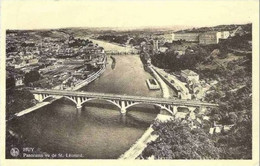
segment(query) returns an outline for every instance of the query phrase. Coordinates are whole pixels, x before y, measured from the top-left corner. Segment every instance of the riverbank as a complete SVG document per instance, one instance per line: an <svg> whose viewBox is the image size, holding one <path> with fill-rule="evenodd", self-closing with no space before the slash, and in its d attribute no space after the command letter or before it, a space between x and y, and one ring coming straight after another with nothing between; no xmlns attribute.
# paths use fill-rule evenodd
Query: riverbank
<svg viewBox="0 0 260 166"><path fill-rule="evenodd" d="M131 148L119 157L119 159L125 160L125 159L129 160L128 159L132 160L136 159L140 159L139 157L142 153L145 148L147 147L148 143L156 140L159 136L160 135L156 135L152 134L154 130L153 131L153 127L154 123L152 123L149 127L144 133L141 138L139 138ZM172 117L171 116L158 114L154 121L159 121L164 122L170 120L171 120Z"/></svg>
<svg viewBox="0 0 260 166"><path fill-rule="evenodd" d="M152 67L148 66L148 67L150 70L152 74L158 82L162 90L163 98L171 98L170 91L167 85L166 84L160 77Z"/></svg>
<svg viewBox="0 0 260 166"><path fill-rule="evenodd" d="M116 59L112 56L109 57L113 60L112 61L111 68L114 69L116 65Z"/></svg>
<svg viewBox="0 0 260 166"><path fill-rule="evenodd" d="M150 67L154 69L154 70L166 84L170 86L170 87L178 92L178 94L177 94L179 98L184 99L191 99L191 94L189 93L189 89L185 86L186 85L175 77L176 76L171 75L163 70L164 69L160 69L154 66Z"/></svg>
<svg viewBox="0 0 260 166"><path fill-rule="evenodd" d="M137 113L136 115L134 111L128 114L132 114L136 116L126 116L126 119L120 120L121 116L115 108L97 107L84 107L84 109L88 111L81 111L81 116L76 115L75 106L72 104L68 107L61 104L59 105L53 104L41 109L48 109L49 113L45 115L44 111L38 111L18 119L23 125L27 126L25 131L17 129L18 133L28 133L27 137L33 140L41 141L45 143L47 141L51 143L58 139L57 145L52 145L55 149L58 145L62 147L65 145L71 149L75 148L75 152L83 151L87 151L89 158L94 158L101 159L105 157L107 158L117 158L131 147L143 134L155 118L156 114L150 113ZM143 70L143 66L138 55L126 55L120 56L113 56L116 60L116 66L114 70L110 69L110 64L112 64L112 59L108 58L109 66L107 64L106 71L102 76L80 90L107 93L123 94L150 97L162 97L161 91L150 91L147 87L145 80L151 78L151 75ZM44 128L44 135L30 134L35 132L34 128L40 131ZM21 118L30 119L31 116L38 116L29 122L31 123L22 120ZM152 117L148 124L142 121L148 117ZM83 118L87 120L74 119L74 113L76 118ZM76 126L88 126L82 130L83 129ZM71 134L78 130L78 134ZM132 118L137 116L139 120ZM38 120L43 123L34 122ZM36 143L40 147L41 149L41 144ZM67 120L71 117L71 121ZM48 121L47 125L44 123Z"/></svg>
<svg viewBox="0 0 260 166"><path fill-rule="evenodd" d="M78 90L83 87L87 85L99 77L100 77L101 74L103 74L106 68L106 57L104 60L103 66L96 72L92 74L86 79L82 81L78 84L73 87L67 88L65 89L68 90L74 90L74 91ZM44 102L38 103L32 107L29 108L25 110L21 111L20 112L15 114L16 117L19 117L34 111L45 106L50 104L57 100L63 98L61 97L55 97L55 98L48 102ZM10 119L6 121L12 120Z"/></svg>
<svg viewBox="0 0 260 166"><path fill-rule="evenodd" d="M119 159L137 159L143 151L147 146L149 142L154 141L159 137L158 135L154 135L152 134L154 130L153 129L154 122L149 127L144 133L141 138L138 139L134 145L130 147L130 149L120 156ZM147 68L150 70L150 74L158 81L160 86L162 90L163 98L169 98L173 97L170 95L170 90L166 83L165 83L157 73L151 66L147 66ZM160 115L160 112L155 119L155 121L159 120L160 121L167 121L171 119L173 117L166 115Z"/></svg>

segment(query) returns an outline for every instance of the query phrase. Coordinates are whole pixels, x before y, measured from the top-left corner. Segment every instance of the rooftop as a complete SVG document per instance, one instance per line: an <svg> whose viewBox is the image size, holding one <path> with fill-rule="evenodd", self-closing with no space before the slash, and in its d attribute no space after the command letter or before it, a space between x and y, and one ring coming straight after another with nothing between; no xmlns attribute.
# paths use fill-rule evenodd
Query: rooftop
<svg viewBox="0 0 260 166"><path fill-rule="evenodd" d="M187 70L183 70L180 72L186 75L193 76L197 76L198 74L191 70L185 69Z"/></svg>

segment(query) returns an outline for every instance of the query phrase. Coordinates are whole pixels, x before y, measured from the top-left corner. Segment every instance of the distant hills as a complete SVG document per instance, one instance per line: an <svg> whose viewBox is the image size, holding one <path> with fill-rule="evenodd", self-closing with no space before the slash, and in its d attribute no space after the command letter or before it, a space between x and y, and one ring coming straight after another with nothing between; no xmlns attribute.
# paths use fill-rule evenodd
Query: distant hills
<svg viewBox="0 0 260 166"><path fill-rule="evenodd" d="M235 29L240 26L241 26L244 31L251 32L252 30L252 24L250 23L248 24L239 24L221 25L210 27L200 27L182 26L178 25L174 26L170 26L142 27L127 27L129 28L123 27L72 27L56 29L49 29L27 30L8 30L7 33L21 32L30 33L34 32L36 33L40 33L39 35L45 34L47 36L66 36L68 35L83 36L99 35L110 34L119 35L137 34L149 35L156 34L164 34L176 32L185 32L196 33L210 31L231 31Z"/></svg>
<svg viewBox="0 0 260 166"><path fill-rule="evenodd" d="M186 29L177 31L178 32L184 32L188 33L186 32L195 33L211 31L231 31L239 27L240 25L241 27L244 31L251 32L252 30L252 24L250 23L248 24L236 24L224 25L220 25L211 27L207 27L193 28Z"/></svg>

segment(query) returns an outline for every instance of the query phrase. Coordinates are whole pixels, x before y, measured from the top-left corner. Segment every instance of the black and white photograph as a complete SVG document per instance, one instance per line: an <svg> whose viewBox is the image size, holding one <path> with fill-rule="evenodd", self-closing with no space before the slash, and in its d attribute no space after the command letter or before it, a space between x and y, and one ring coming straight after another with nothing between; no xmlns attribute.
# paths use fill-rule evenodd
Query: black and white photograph
<svg viewBox="0 0 260 166"><path fill-rule="evenodd" d="M83 161L100 159L119 160L155 160L180 161L207 160L212 163L223 160L242 161L247 160L251 166L259 162L255 154L259 154L259 100L258 96L259 64L259 0L199 1L122 1L64 1L16 1L8 2L4 0L1 5L3 9L2 16L1 56L1 125L3 145L3 159L23 161L46 159L42 161L63 160L77 160Z"/></svg>

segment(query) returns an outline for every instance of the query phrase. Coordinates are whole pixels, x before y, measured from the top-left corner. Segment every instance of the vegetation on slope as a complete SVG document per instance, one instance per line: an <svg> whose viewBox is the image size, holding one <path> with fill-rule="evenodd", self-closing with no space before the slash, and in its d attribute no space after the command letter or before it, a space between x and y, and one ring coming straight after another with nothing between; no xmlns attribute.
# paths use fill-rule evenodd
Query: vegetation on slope
<svg viewBox="0 0 260 166"><path fill-rule="evenodd" d="M208 82L209 81L215 80L219 83L212 87L206 97L206 101L218 103L220 105L218 109L214 109L208 114L212 120L214 122L224 125L228 125L232 124L235 126L227 133L224 132L217 134L210 138L214 143L214 147L219 149L219 158L226 159L248 159L252 158L252 54L244 53L234 53L230 48L250 51L251 49L248 44L251 38L247 35L232 38L228 40L224 41L217 45L209 45L205 46L197 45L191 46L187 49L185 55L180 56L174 52L174 47L167 52L151 56L153 64L159 67L170 69L172 71L176 71L186 69L190 69L195 71L204 79ZM143 152L146 157L152 154L157 158L184 158L183 156L176 157L175 151L171 150L167 150L167 155L162 149L171 149L180 143L173 140L178 139L177 135L168 136L170 135L165 132L160 132L160 138L148 145L147 149ZM162 130L171 132L172 128L177 128L172 125L161 123L160 126L164 129ZM186 158L195 159L198 157L187 154ZM165 144L161 142L162 140L167 143L167 148L165 148ZM200 144L200 148L203 148L199 142L196 144ZM194 51L190 52L189 53L189 49ZM206 157L202 155L201 158Z"/></svg>
<svg viewBox="0 0 260 166"><path fill-rule="evenodd" d="M148 146L143 152L141 156L143 158L147 158L153 155L155 159L218 159L219 157L220 149L215 146L208 133L201 129L191 129L187 124L183 124L179 121L169 121L164 123L156 122L153 127L155 134L160 136L154 141L148 144Z"/></svg>

